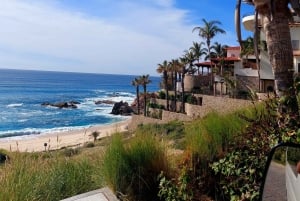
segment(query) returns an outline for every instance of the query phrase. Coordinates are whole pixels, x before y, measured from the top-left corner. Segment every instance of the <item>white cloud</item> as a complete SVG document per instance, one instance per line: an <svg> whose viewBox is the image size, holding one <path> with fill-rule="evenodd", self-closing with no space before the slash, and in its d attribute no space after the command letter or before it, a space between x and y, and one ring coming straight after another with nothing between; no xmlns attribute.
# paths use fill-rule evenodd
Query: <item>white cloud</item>
<svg viewBox="0 0 300 201"><path fill-rule="evenodd" d="M185 11L172 8L173 0L154 0L155 5L149 5L150 0L140 1L118 1L113 10L114 14L106 17L93 15L61 7L60 1L48 0L41 1L35 0L0 0L1 5L0 20L0 68L23 68L47 70L56 70L103 73L140 74L154 74L158 63L181 56L183 50L189 48L193 41L198 40L197 35L191 31L194 26L185 24ZM101 7L98 3L95 9L101 11ZM86 0L85 3L90 3Z"/></svg>

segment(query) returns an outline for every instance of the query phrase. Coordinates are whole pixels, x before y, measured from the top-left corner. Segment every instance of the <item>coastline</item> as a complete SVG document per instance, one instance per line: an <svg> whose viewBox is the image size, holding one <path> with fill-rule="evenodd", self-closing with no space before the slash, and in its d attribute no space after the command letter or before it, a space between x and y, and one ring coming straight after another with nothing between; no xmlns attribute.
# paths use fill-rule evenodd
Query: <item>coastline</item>
<svg viewBox="0 0 300 201"><path fill-rule="evenodd" d="M122 132L127 130L128 126L131 121L131 118L124 120L119 122L106 125L96 125L81 129L77 129L69 131L58 132L48 133L44 133L40 135L36 135L31 137L19 139L7 138L0 139L0 149L4 149L9 151L32 152L37 152L45 150L44 144L47 143L47 150L54 150L59 149L63 147L74 146L82 146L84 143L93 141L93 137L89 136L92 132L96 131L100 132L98 139L108 136L116 132Z"/></svg>

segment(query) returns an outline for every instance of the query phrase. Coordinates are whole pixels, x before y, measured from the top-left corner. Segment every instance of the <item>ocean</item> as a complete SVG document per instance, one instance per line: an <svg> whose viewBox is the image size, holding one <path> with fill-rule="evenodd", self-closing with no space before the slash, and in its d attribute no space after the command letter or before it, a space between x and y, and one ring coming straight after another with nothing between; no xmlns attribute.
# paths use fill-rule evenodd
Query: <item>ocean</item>
<svg viewBox="0 0 300 201"><path fill-rule="evenodd" d="M45 133L70 130L88 127L94 125L102 125L115 123L123 120L129 118L110 114L113 104L102 104L96 105L94 101L108 100L117 102L121 101L125 101L131 104L135 98L136 94L136 88L131 85L131 81L138 76L128 75L92 74L84 73L57 72L43 71L17 70L5 69L0 69L0 138L11 137L24 137L30 135L39 135ZM61 109L50 106L42 106L42 103L48 102L53 103L69 101L76 101L80 103L76 109L65 108ZM151 82L147 87L147 91L154 92L158 90L160 77L150 77Z"/></svg>

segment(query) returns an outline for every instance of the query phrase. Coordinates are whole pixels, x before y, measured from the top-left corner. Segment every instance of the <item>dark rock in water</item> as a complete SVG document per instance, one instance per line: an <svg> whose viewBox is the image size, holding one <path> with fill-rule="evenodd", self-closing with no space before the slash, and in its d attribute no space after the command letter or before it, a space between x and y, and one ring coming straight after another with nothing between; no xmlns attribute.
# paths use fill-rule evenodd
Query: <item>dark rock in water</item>
<svg viewBox="0 0 300 201"><path fill-rule="evenodd" d="M112 110L111 114L118 115L125 115L123 116L131 115L133 113L133 109L131 108L127 102L120 101L120 102L115 103Z"/></svg>
<svg viewBox="0 0 300 201"><path fill-rule="evenodd" d="M77 105L81 103L77 101L70 101L69 104Z"/></svg>
<svg viewBox="0 0 300 201"><path fill-rule="evenodd" d="M101 104L110 104L111 105L117 103L115 101L107 100L98 100L100 101L95 101L95 103L96 105Z"/></svg>
<svg viewBox="0 0 300 201"><path fill-rule="evenodd" d="M0 154L0 164L3 163L9 159L8 155L1 153Z"/></svg>
<svg viewBox="0 0 300 201"><path fill-rule="evenodd" d="M69 102L63 102L53 103L45 102L40 105L45 106L50 106L60 108L60 109L65 108L71 108L75 109L77 108L77 104L81 104L80 103L75 101L71 101Z"/></svg>

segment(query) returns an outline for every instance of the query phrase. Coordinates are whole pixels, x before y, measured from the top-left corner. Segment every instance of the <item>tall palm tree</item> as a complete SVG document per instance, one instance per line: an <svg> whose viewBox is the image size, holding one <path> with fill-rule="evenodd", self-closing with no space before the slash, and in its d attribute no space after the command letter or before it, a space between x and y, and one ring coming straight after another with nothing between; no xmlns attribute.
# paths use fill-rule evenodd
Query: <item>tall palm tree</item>
<svg viewBox="0 0 300 201"><path fill-rule="evenodd" d="M163 75L164 84L164 88L166 91L166 109L169 110L169 95L168 78L168 73L170 66L168 62L169 61L164 60L162 64L158 64L158 66L156 70L158 73L162 73Z"/></svg>
<svg viewBox="0 0 300 201"><path fill-rule="evenodd" d="M256 43L258 36L258 14L260 18L261 25L265 33L266 42L269 56L270 63L272 67L274 78L275 95L281 100L285 99L289 101L280 101L279 103L278 112L282 118L278 117L277 126L280 128L285 127L285 113L289 112L288 117L293 116L299 119L299 108L297 102L297 97L295 93L293 76L294 72L293 63L293 53L289 23L290 15L291 17L289 6L293 8L298 16L300 16L300 5L298 0L275 0L269 1L245 0L243 1L255 7L256 14L255 15L255 32L254 36ZM238 39L241 42L240 25L240 12L241 0L237 0L236 11L236 27ZM280 133L277 137L281 138ZM257 53L257 44L255 49Z"/></svg>
<svg viewBox="0 0 300 201"><path fill-rule="evenodd" d="M202 27L196 27L191 31L198 31L198 35L202 38L206 40L206 43L209 57L210 57L211 53L210 51L211 49L211 41L217 34L222 33L220 34L225 34L226 32L217 25L221 25L221 22L216 20L208 21L207 21L204 19L202 19L204 26ZM210 60L211 64L211 68L212 70L212 65L211 58L209 58ZM212 83L213 81L213 76L212 78Z"/></svg>
<svg viewBox="0 0 300 201"><path fill-rule="evenodd" d="M198 62L198 63L200 62L200 58L205 55L207 55L208 50L206 49L208 48L204 48L202 47L204 44L204 42L199 43L195 42L193 42L193 46L192 47L191 46L189 50L194 54L195 58ZM198 74L200 74L199 71L199 66L197 66L198 70Z"/></svg>
<svg viewBox="0 0 300 201"><path fill-rule="evenodd" d="M151 81L149 78L149 74L145 75L143 75L139 77L140 83L143 87L144 93L144 116L147 116L146 112L148 111L146 111L147 97L147 85L152 82Z"/></svg>
<svg viewBox="0 0 300 201"><path fill-rule="evenodd" d="M181 112L184 113L185 113L185 103L184 96L185 98L184 83L184 79L186 72L187 74L186 66L189 62L186 57L181 57L179 58L180 62L179 63L180 67L181 71L180 69L181 77Z"/></svg>
<svg viewBox="0 0 300 201"><path fill-rule="evenodd" d="M182 56L184 57L187 64L189 64L188 67L188 72L189 74L193 74L195 73L195 69L193 68L194 66L194 61L197 59L194 53L190 50L185 50L184 53L186 53Z"/></svg>
<svg viewBox="0 0 300 201"><path fill-rule="evenodd" d="M227 50L228 46L227 45L223 45L217 42L215 42L214 45L211 46L211 48L213 51L211 53L211 58L216 58L220 59L221 70L220 74L223 75L224 59L227 55Z"/></svg>
<svg viewBox="0 0 300 201"><path fill-rule="evenodd" d="M170 67L172 71L174 74L173 86L174 94L174 106L173 111L177 111L177 78L178 80L177 74L181 71L181 67L180 63L178 59L172 59L172 61L170 63Z"/></svg>
<svg viewBox="0 0 300 201"><path fill-rule="evenodd" d="M206 55L208 51L207 48L203 48L202 46L204 45L204 42L199 43L195 42L193 42L193 46L188 49L194 54L195 58L198 62L200 62L200 58L204 55Z"/></svg>
<svg viewBox="0 0 300 201"><path fill-rule="evenodd" d="M132 80L132 86L135 86L136 88L137 105L137 112L139 116L140 113L140 104L139 91L139 87L141 84L139 79L138 78L134 78L136 79Z"/></svg>
<svg viewBox="0 0 300 201"><path fill-rule="evenodd" d="M265 33L267 46L269 57L273 72L274 76L274 82L275 92L278 97L282 97L291 93L290 95L294 95L294 91L290 91L289 89L293 89L293 51L291 42L291 38L289 24L290 12L289 5L294 8L299 17L299 1L289 0L274 0L270 1L248 0L243 0L243 1L255 7L256 14L255 21L255 34L257 37L258 27L258 14L260 17L260 21ZM240 42L242 41L240 31L240 12L241 0L237 0L236 9L236 27L238 38ZM298 108L295 108L297 104L293 104L290 109L298 111Z"/></svg>
<svg viewBox="0 0 300 201"><path fill-rule="evenodd" d="M253 37L249 37L245 40L241 41L241 51L240 55L241 57L245 56L247 61L248 61L248 56L251 55L255 55L256 57L256 62L258 73L258 90L261 91L260 67L260 62L258 54L259 54L258 49L258 44L254 45L256 42Z"/></svg>

